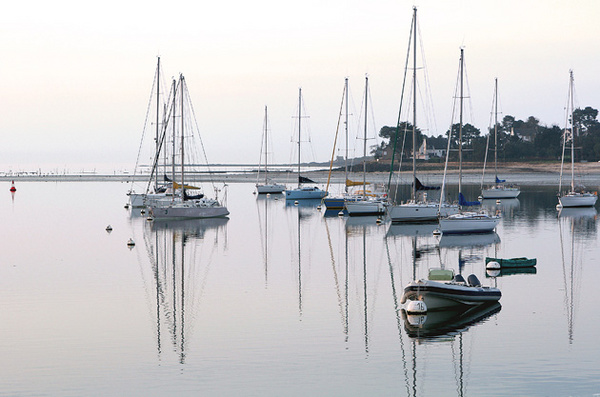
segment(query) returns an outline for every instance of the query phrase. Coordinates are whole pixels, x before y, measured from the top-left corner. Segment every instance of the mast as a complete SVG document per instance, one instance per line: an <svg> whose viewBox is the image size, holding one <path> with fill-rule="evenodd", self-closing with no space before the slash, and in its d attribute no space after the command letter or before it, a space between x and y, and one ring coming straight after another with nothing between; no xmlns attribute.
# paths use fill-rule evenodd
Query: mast
<svg viewBox="0 0 600 397"><path fill-rule="evenodd" d="M159 142L159 138L160 130L159 125L160 103L160 56L158 56L157 67L157 77L156 81L157 85L156 110L156 125L155 148L155 153L158 153L160 145ZM155 192L158 185L158 171L155 176Z"/></svg>
<svg viewBox="0 0 600 397"><path fill-rule="evenodd" d="M181 142L180 140L181 146L181 182L182 184L181 188L182 202L185 201L185 192L184 169L184 79L183 75L180 75L181 87L180 97L181 103Z"/></svg>
<svg viewBox="0 0 600 397"><path fill-rule="evenodd" d="M460 100L459 133L459 193L463 192L462 191L462 135L463 113L463 72L464 54L464 50L462 47L460 50Z"/></svg>
<svg viewBox="0 0 600 397"><path fill-rule="evenodd" d="M367 143L366 145L367 139L367 131L368 123L367 119L368 111L367 113L368 101L368 75L365 78L365 116L364 131L363 154L363 195L366 199L366 159Z"/></svg>
<svg viewBox="0 0 600 397"><path fill-rule="evenodd" d="M345 170L345 193L348 194L348 186L347 182L348 178L348 77L346 77L345 80L345 137L345 164L344 168Z"/></svg>
<svg viewBox="0 0 600 397"><path fill-rule="evenodd" d="M172 107L171 114L173 115L172 130L173 137L172 142L172 157L171 161L172 175L171 173L172 179L172 185L173 189L172 196L172 202L175 198L176 165L175 167L176 145L176 124L175 122L176 102L177 84L174 78L172 84L173 88L172 103Z"/></svg>
<svg viewBox="0 0 600 397"><path fill-rule="evenodd" d="M268 137L267 139L268 130L267 119L268 121L267 114L267 107L265 104L265 116L264 125L265 145L265 186L268 182L267 168L268 154Z"/></svg>
<svg viewBox="0 0 600 397"><path fill-rule="evenodd" d="M301 158L300 154L301 144L301 121L302 103L301 88L299 88L299 98L298 117L298 121L299 119L298 126L298 178L298 187L299 189L301 184L300 181L300 170Z"/></svg>
<svg viewBox="0 0 600 397"><path fill-rule="evenodd" d="M415 7L413 8L414 12L413 33L413 125L412 136L413 158L413 179L412 200L416 202L416 135L416 72L416 32L417 12L417 8Z"/></svg>
<svg viewBox="0 0 600 397"><path fill-rule="evenodd" d="M498 139L497 134L497 129L498 123L497 119L498 109L498 80L499 79L495 78L495 97L494 101L495 107L495 117L494 132L495 138L494 142L495 164L495 181L499 180L498 179L497 166Z"/></svg>
<svg viewBox="0 0 600 397"><path fill-rule="evenodd" d="M570 104L571 108L570 111L572 139L571 150L571 191L573 192L575 191L574 174L574 167L575 145L575 129L574 110L573 85L574 83L573 72L574 71L570 70L570 84L569 88Z"/></svg>

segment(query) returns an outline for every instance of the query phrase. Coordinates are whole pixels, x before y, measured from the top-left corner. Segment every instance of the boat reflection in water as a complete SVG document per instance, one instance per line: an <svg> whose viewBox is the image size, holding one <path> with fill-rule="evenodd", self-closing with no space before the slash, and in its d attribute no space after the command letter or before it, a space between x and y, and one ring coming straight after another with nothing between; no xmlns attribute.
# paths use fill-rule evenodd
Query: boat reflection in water
<svg viewBox="0 0 600 397"><path fill-rule="evenodd" d="M192 320L197 316L202 303L211 265L220 248L227 250L226 228L229 218L213 218L211 219L176 220L166 220L158 222L148 222L144 231L144 246L138 244L135 249L146 250L147 258L141 260L141 271L151 305L155 307L150 312L156 325L155 335L159 360L163 360L163 354L170 351L175 353L180 364L185 364L187 346L194 328ZM164 346L166 340L168 347Z"/></svg>
<svg viewBox="0 0 600 397"><path fill-rule="evenodd" d="M453 248L476 247L484 247L500 243L500 237L495 231L490 233L473 234L453 235L442 235L439 241L440 248Z"/></svg>
<svg viewBox="0 0 600 397"><path fill-rule="evenodd" d="M462 307L451 310L435 311L431 311L424 314L409 314L403 309L401 313L404 324L404 328L408 336L412 338L416 338L421 341L455 335L466 331L471 327L484 322L492 315L498 313L501 309L501 305L498 301L490 304L486 304L470 307Z"/></svg>

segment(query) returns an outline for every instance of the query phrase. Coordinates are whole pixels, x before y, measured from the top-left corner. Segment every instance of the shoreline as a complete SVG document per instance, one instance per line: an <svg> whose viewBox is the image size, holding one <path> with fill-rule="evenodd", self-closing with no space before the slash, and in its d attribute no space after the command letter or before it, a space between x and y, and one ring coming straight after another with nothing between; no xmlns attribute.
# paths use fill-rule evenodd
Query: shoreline
<svg viewBox="0 0 600 397"><path fill-rule="evenodd" d="M559 185L561 162L554 163L503 163L499 171L500 178L507 179L507 183L542 185ZM137 183L146 181L149 175L113 174L65 174L61 175L49 174L29 174L25 175L0 175L0 181L31 182L108 182ZM252 183L257 181L257 172L253 171L233 171L210 174L204 173L193 173L187 176L190 182L238 183ZM600 185L600 163L577 163L576 168L576 178L578 182L590 187ZM441 184L443 179L444 164L428 164L418 171L418 177L424 184L431 183ZM482 168L475 163L463 163L463 184L481 184L482 176ZM296 172L289 172L274 171L268 173L270 180L277 183L296 184ZM329 170L303 171L304 175L314 180L317 185L327 184ZM395 171L391 183L410 184L412 177L412 170ZM367 179L374 183L387 183L389 179L389 172L375 171L367 173ZM447 183L452 184L458 183L458 173L457 164L449 164L447 174ZM343 170L332 170L330 184L340 184L344 182L345 178ZM485 173L484 184L492 184L494 175L494 168L488 166ZM563 169L563 184L570 179L570 168L566 164ZM352 172L349 179L362 180L362 173Z"/></svg>

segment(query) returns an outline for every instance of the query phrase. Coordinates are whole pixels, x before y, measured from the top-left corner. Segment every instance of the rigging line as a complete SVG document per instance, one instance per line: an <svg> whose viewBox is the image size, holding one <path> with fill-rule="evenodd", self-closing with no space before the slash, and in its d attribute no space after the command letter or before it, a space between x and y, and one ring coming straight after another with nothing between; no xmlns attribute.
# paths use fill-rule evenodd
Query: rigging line
<svg viewBox="0 0 600 397"><path fill-rule="evenodd" d="M214 191L217 191L210 166L203 141L200 132L199 126L198 124L195 110L189 94L189 90L187 89L187 85L184 80L183 84L185 88L186 97L188 101L191 113L192 113L192 120L195 127L194 131L198 137L208 172L209 180L212 186Z"/></svg>
<svg viewBox="0 0 600 397"><path fill-rule="evenodd" d="M346 85L344 85L344 86L338 119L336 129L333 148L330 162L329 169L328 177L325 191L329 191L330 182L331 178L332 168L335 154L339 129L343 111L344 100L346 92Z"/></svg>
<svg viewBox="0 0 600 397"><path fill-rule="evenodd" d="M419 23L417 25L418 30L419 34L418 37L421 50L421 58L423 66L423 73L426 93L428 94L425 101L429 106L426 107L429 111L425 113L428 120L430 115L432 120L431 124L433 130L437 135L437 124L436 115L430 81L423 42L423 38L421 32ZM431 109L428 109L430 105Z"/></svg>
<svg viewBox="0 0 600 397"><path fill-rule="evenodd" d="M410 57L410 53L412 34L414 33L415 19L414 16L412 19L409 36L408 45L407 47L408 49L406 57L402 87L401 93L400 104L396 128L396 132L394 138L394 142L390 167L390 170L386 192L389 196L389 191L391 183L391 180L394 169L393 169L395 157L397 142L398 135L400 127L401 113L403 106L404 93ZM400 162L399 169L400 173L401 164ZM393 199L395 202L395 194Z"/></svg>
<svg viewBox="0 0 600 397"><path fill-rule="evenodd" d="M140 142L136 159L134 171L131 178L132 184L130 191L131 194L133 191L133 182L135 181L135 177L137 172L142 149L142 148L150 114L150 110L154 96L154 91L156 87L156 82L159 71L159 67L158 64L154 75L153 82L147 106L146 114L143 126L142 135Z"/></svg>
<svg viewBox="0 0 600 397"><path fill-rule="evenodd" d="M490 117L488 127L488 132L486 142L486 147L485 151L483 169L480 187L483 189L484 180L487 161L489 150L490 137L492 129L492 121L494 118L494 109L496 104L497 92L496 88L492 97L492 101L490 113ZM494 147L496 154L497 156L497 147Z"/></svg>
<svg viewBox="0 0 600 397"><path fill-rule="evenodd" d="M455 115L456 109L456 97L458 89L460 78L460 68L459 70L455 85L455 90L452 102L451 120L449 129L447 132L448 137L447 142L447 147L443 178L442 184L440 192L440 201L439 208L438 212L441 212L441 208L442 204L445 200L445 189L448 163L451 145L453 128L453 123Z"/></svg>

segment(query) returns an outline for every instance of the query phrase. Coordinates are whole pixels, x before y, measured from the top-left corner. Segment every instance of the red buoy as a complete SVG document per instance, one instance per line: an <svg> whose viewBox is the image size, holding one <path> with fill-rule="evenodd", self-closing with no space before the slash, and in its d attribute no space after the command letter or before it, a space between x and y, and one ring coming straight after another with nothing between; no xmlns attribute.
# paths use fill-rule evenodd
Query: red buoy
<svg viewBox="0 0 600 397"><path fill-rule="evenodd" d="M11 192L16 192L16 187L14 185L14 181L12 181L12 185L10 189Z"/></svg>

